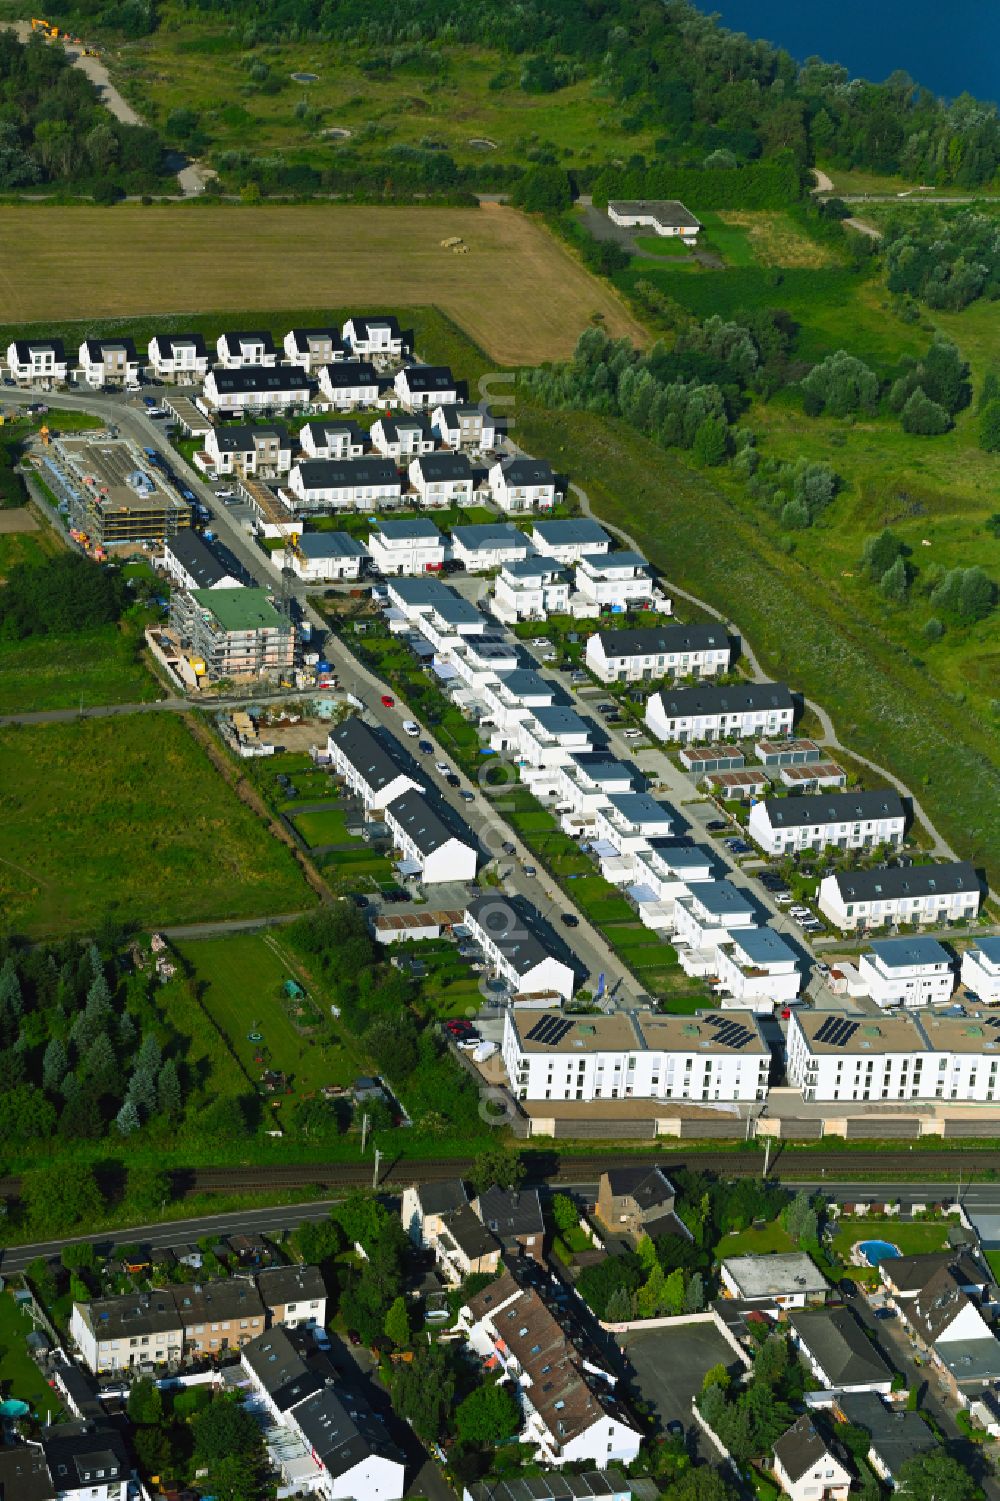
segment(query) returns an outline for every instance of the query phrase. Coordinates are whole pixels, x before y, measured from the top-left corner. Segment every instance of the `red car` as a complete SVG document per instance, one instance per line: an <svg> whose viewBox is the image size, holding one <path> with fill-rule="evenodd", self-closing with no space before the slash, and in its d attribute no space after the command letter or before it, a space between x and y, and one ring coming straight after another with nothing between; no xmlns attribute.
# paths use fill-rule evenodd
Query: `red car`
<svg viewBox="0 0 1000 1501"><path fill-rule="evenodd" d="M393 696L384 693L381 697L381 702L383 706L390 709L395 707L395 702Z"/></svg>

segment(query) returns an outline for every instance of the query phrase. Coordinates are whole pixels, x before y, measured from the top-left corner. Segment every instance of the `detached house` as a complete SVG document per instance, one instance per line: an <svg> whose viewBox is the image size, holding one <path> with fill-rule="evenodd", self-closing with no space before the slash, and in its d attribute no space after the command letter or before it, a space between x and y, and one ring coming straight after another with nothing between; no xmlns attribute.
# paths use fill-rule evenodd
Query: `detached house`
<svg viewBox="0 0 1000 1501"><path fill-rule="evenodd" d="M35 383L48 387L66 382L68 373L68 364L62 340L58 339L22 339L12 341L7 348L6 355L8 370L18 385Z"/></svg>
<svg viewBox="0 0 1000 1501"><path fill-rule="evenodd" d="M540 521L532 525L531 540L534 548L540 555L564 564L577 564L585 557L592 559L602 555L606 556L611 550L611 537L596 521L589 518L579 517L558 520Z"/></svg>
<svg viewBox="0 0 1000 1501"><path fill-rule="evenodd" d="M662 1170L655 1165L647 1167L610 1169L600 1175L595 1215L607 1229L619 1235L626 1235L634 1244L647 1234L652 1240L664 1234L680 1234L689 1239L689 1233L675 1213L676 1190Z"/></svg>
<svg viewBox="0 0 1000 1501"><path fill-rule="evenodd" d="M347 360L323 366L319 374L319 396L337 410L350 410L377 406L380 388L374 365L365 361Z"/></svg>
<svg viewBox="0 0 1000 1501"><path fill-rule="evenodd" d="M308 583L338 582L358 579L368 558L368 551L361 542L343 531L303 532L298 536L295 546L277 550L273 555L273 560L278 567L290 566L298 577Z"/></svg>
<svg viewBox="0 0 1000 1501"><path fill-rule="evenodd" d="M852 1474L834 1441L822 1436L812 1417L804 1415L775 1443L773 1472L781 1488L792 1501L849 1501L852 1479Z"/></svg>
<svg viewBox="0 0 1000 1501"><path fill-rule="evenodd" d="M829 1290L829 1284L805 1252L783 1253L749 1254L724 1258L720 1266L720 1276L723 1287L728 1295L743 1302L779 1309L790 1309L824 1304Z"/></svg>
<svg viewBox="0 0 1000 1501"><path fill-rule="evenodd" d="M716 741L727 736L742 738L788 733L792 727L794 707L790 690L783 684L742 683L735 685L706 684L691 688L677 688L656 693L646 702L645 725L658 739L685 744L695 741Z"/></svg>
<svg viewBox="0 0 1000 1501"><path fill-rule="evenodd" d="M292 441L284 427L279 425L240 425L212 428L205 441L205 453L217 475L247 474L265 478L273 478L288 472L291 468L293 447Z"/></svg>
<svg viewBox="0 0 1000 1501"><path fill-rule="evenodd" d="M458 396L458 385L449 366L420 365L403 366L395 376L394 387L397 398L407 410L431 410L441 404L456 403Z"/></svg>
<svg viewBox="0 0 1000 1501"><path fill-rule="evenodd" d="M585 657L586 666L603 682L650 681L669 676L711 677L728 670L732 660L732 646L724 625L680 625L663 627L599 632L588 639Z"/></svg>
<svg viewBox="0 0 1000 1501"><path fill-rule="evenodd" d="M140 363L133 340L129 338L111 339L85 339L79 347L79 364L85 382L92 388L138 386L140 376Z"/></svg>
<svg viewBox="0 0 1000 1501"><path fill-rule="evenodd" d="M368 445L367 435L362 427L353 420L333 420L320 418L306 423L299 429L298 440L301 450L307 457L315 459L337 459L358 458L363 456Z"/></svg>
<svg viewBox="0 0 1000 1501"><path fill-rule="evenodd" d="M497 447L500 434L498 426L487 406L468 403L436 404L431 413L431 424L438 441L446 448L488 452Z"/></svg>
<svg viewBox="0 0 1000 1501"><path fill-rule="evenodd" d="M489 469L489 484L494 502L504 513L511 514L552 509L557 498L554 473L547 461L521 457L513 457L498 461Z"/></svg>
<svg viewBox="0 0 1000 1501"><path fill-rule="evenodd" d="M379 521L368 537L368 548L374 570L385 576L417 575L440 571L448 555L448 547L445 537L429 519L417 518L412 520Z"/></svg>
<svg viewBox="0 0 1000 1501"><path fill-rule="evenodd" d="M973 866L966 861L943 864L835 873L821 880L818 897L818 908L833 925L844 931L883 927L893 923L928 925L972 918L978 913L982 896L982 884Z"/></svg>
<svg viewBox="0 0 1000 1501"><path fill-rule="evenodd" d="M403 1224L415 1245L433 1251L440 1272L449 1286L458 1287L473 1273L495 1273L500 1262L501 1246L469 1204L464 1187L459 1179L436 1184L428 1184L404 1190L401 1207Z"/></svg>
<svg viewBox="0 0 1000 1501"><path fill-rule="evenodd" d="M392 461L372 455L359 458L332 460L301 460L292 468L288 488L304 511L338 511L360 508L369 509L399 502L402 492L399 474Z"/></svg>
<svg viewBox="0 0 1000 1501"><path fill-rule="evenodd" d="M203 381L208 369L209 357L204 337L200 334L158 334L149 341L147 353L152 375L159 381L195 383Z"/></svg>
<svg viewBox="0 0 1000 1501"><path fill-rule="evenodd" d="M881 845L896 847L902 845L906 816L899 794L890 788L870 791L852 791L814 796L765 798L754 804L748 822L748 831L752 839L769 855L778 855L810 849L817 850L830 846L842 849L871 849Z"/></svg>
<svg viewBox="0 0 1000 1501"><path fill-rule="evenodd" d="M870 945L870 950L861 956L858 965L859 975L872 999L882 1008L900 1005L912 1008L949 1001L955 986L954 961L950 953L931 937L916 936L876 941Z"/></svg>
<svg viewBox="0 0 1000 1501"><path fill-rule="evenodd" d="M375 450L401 464L415 456L434 453L435 439L426 414L418 412L408 415L404 414L397 417L384 416L377 419L371 426L371 440Z"/></svg>
<svg viewBox="0 0 1000 1501"><path fill-rule="evenodd" d="M339 329L327 327L309 329L301 328L289 330L284 337L283 346L287 361L300 366L309 374L315 373L321 366L343 360L347 351Z"/></svg>
<svg viewBox="0 0 1000 1501"><path fill-rule="evenodd" d="M311 398L311 383L303 370L290 366L272 368L261 364L229 369L212 368L205 378L203 399L207 405L221 415L238 415L250 411L275 411L307 405Z"/></svg>
<svg viewBox="0 0 1000 1501"><path fill-rule="evenodd" d="M498 522L454 527L452 531L453 556L468 573L488 572L507 564L527 558L532 550L531 545L523 532L511 522Z"/></svg>
<svg viewBox="0 0 1000 1501"><path fill-rule="evenodd" d="M397 319L388 315L353 317L344 324L342 332L343 338L354 357L375 358L399 358L407 351Z"/></svg>
<svg viewBox="0 0 1000 1501"><path fill-rule="evenodd" d="M656 588L649 563L640 553L621 550L610 554L585 555L578 564L575 577L577 589L582 599L604 611L620 613L632 608L645 609L653 605Z"/></svg>
<svg viewBox="0 0 1000 1501"><path fill-rule="evenodd" d="M277 354L272 337L269 332L225 332L217 339L216 349L219 362L225 369L236 369L256 367L274 367L277 363Z"/></svg>
<svg viewBox="0 0 1000 1501"><path fill-rule="evenodd" d="M888 1406L877 1393L861 1392L838 1395L835 1405L837 1419L867 1432L871 1441L866 1458L878 1476L892 1488L896 1488L902 1468L911 1459L936 1447L936 1439L919 1413Z"/></svg>
<svg viewBox="0 0 1000 1501"><path fill-rule="evenodd" d="M333 729L328 736L328 751L334 770L343 777L350 790L360 797L367 814L382 816L387 805L410 790L423 791L422 785L410 773L408 760L399 742L386 732L373 730L356 716L351 716Z"/></svg>
<svg viewBox="0 0 1000 1501"><path fill-rule="evenodd" d="M814 1377L825 1389L836 1392L877 1392L888 1395L892 1387L893 1372L852 1310L846 1307L813 1309L795 1308L788 1314L788 1323L794 1345Z"/></svg>
<svg viewBox="0 0 1000 1501"><path fill-rule="evenodd" d="M491 894L474 898L466 906L463 919L496 974L507 981L512 991L519 994L550 994L570 1000L576 988L576 974L570 965L554 955L560 946L553 931L540 919L515 906L503 895Z"/></svg>
<svg viewBox="0 0 1000 1501"><path fill-rule="evenodd" d="M678 200L620 200L608 202L608 218L618 226L630 228L648 228L661 237L678 237L689 243L694 243L702 226L700 221Z"/></svg>
<svg viewBox="0 0 1000 1501"><path fill-rule="evenodd" d="M410 462L408 471L410 484L417 495L420 505L428 507L467 506L471 504L473 495L473 473L468 457L463 453L439 452L421 455Z"/></svg>

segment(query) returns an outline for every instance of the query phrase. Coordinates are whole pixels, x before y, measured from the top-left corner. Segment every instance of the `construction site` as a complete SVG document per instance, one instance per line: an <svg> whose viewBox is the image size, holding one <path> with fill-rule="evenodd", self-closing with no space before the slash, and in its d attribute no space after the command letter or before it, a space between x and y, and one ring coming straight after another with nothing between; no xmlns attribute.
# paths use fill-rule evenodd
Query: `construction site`
<svg viewBox="0 0 1000 1501"><path fill-rule="evenodd" d="M71 535L87 550L104 550L119 543L159 543L191 524L191 507L168 488L134 443L102 434L57 439L51 444L51 458L62 472L63 490L70 507Z"/></svg>

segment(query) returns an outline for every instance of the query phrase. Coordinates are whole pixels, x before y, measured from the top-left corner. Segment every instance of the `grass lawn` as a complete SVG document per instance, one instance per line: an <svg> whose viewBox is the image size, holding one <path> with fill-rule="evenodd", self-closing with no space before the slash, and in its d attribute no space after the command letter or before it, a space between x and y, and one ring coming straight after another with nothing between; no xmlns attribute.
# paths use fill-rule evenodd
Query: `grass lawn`
<svg viewBox="0 0 1000 1501"><path fill-rule="evenodd" d="M761 1254L790 1251L797 1248L796 1243L777 1221L772 1221L759 1228L751 1227L745 1230L731 1233L723 1237L716 1247L715 1256L717 1260L740 1255Z"/></svg>
<svg viewBox="0 0 1000 1501"><path fill-rule="evenodd" d="M702 216L708 237L713 245L719 245L727 262L734 266L757 264L788 268L801 267L818 268L835 264L835 258L829 247L809 238L787 213L779 211L763 211L757 212L731 210ZM735 239L738 232L743 237L739 242ZM719 228L711 221L718 220Z"/></svg>
<svg viewBox="0 0 1000 1501"><path fill-rule="evenodd" d="M405 324L415 324L414 308L440 307L496 362L517 364L570 355L581 329L598 313L609 332L644 342L647 334L606 281L595 278L542 225L507 206L493 203L474 208L397 207L324 204L247 206L201 202L197 206L122 204L114 208L117 254L113 267L103 253L109 226L108 209L27 204L7 207L0 225L0 271L6 291L1 313L7 323L46 319L51 327L89 310L88 332L107 319L132 320L144 332L165 312L192 328L192 315L214 309L229 310L228 326L239 323L230 310L251 308L258 328L261 310L273 311L276 286L290 302L324 309L314 319L328 324L333 306L384 306L387 287L406 292ZM441 249L442 238L459 235L471 252L458 258ZM456 370L468 380L478 373L459 363ZM338 256L330 258L329 245L338 244Z"/></svg>
<svg viewBox="0 0 1000 1501"><path fill-rule="evenodd" d="M680 237L670 237L653 235L637 235L634 242L639 249L650 255L672 258L686 258L689 254L689 248Z"/></svg>
<svg viewBox="0 0 1000 1501"><path fill-rule="evenodd" d="M8 929L35 937L90 929L104 913L148 927L308 909L315 901L292 856L222 781L180 717L170 713L0 729L0 903Z"/></svg>
<svg viewBox="0 0 1000 1501"><path fill-rule="evenodd" d="M68 636L33 636L20 641L0 640L0 714L150 701L163 697L163 690L139 657L143 641L141 624L126 621L120 626L100 626ZM3 543L10 539L0 536L0 555Z"/></svg>
<svg viewBox="0 0 1000 1501"><path fill-rule="evenodd" d="M292 821L305 840L312 846L347 843L349 839L346 822L346 816L342 810L335 807L327 809L291 815Z"/></svg>
<svg viewBox="0 0 1000 1501"><path fill-rule="evenodd" d="M62 545L52 528L35 521L34 529L11 531L3 530L3 517L0 517L0 585L4 582L13 568L24 565L35 566L45 561L62 550ZM35 518L29 513L23 520L29 527Z"/></svg>
<svg viewBox="0 0 1000 1501"><path fill-rule="evenodd" d="M865 1218L850 1218L842 1222L834 1238L833 1249L845 1262L849 1261L851 1249L857 1241L883 1240L898 1247L902 1254L907 1256L946 1250L948 1221L902 1222L894 1217L885 1219Z"/></svg>
<svg viewBox="0 0 1000 1501"><path fill-rule="evenodd" d="M282 991L284 981L299 974L281 946L280 939L266 934L240 934L218 939L206 939L179 945L179 951L193 968L202 1003L251 1079L258 1080L263 1065L255 1062L256 1052L265 1050L266 1066L287 1073L295 1097L311 1094L326 1084L347 1084L365 1069L351 1042L325 1043L302 1036L292 1023ZM252 1030L261 1033L262 1044L252 1043L247 1036ZM313 1020L318 1021L321 1014L317 1008Z"/></svg>
<svg viewBox="0 0 1000 1501"><path fill-rule="evenodd" d="M1000 1250L985 1250L986 1259L995 1280L1000 1279Z"/></svg>
<svg viewBox="0 0 1000 1501"><path fill-rule="evenodd" d="M4 1291L0 1296L0 1393L3 1399L15 1398L29 1404L34 1415L43 1423L50 1417L55 1421L62 1413L62 1405L57 1394L46 1382L39 1368L29 1354L25 1341L33 1326L30 1316L16 1305L10 1291Z"/></svg>

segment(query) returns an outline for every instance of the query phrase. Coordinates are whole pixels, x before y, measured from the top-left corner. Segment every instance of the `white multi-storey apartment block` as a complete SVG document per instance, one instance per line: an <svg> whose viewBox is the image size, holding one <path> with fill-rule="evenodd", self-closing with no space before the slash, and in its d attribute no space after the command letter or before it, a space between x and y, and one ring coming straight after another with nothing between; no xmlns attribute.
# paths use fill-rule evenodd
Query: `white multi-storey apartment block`
<svg viewBox="0 0 1000 1501"><path fill-rule="evenodd" d="M716 741L728 736L746 738L761 735L772 736L789 732L792 726L794 709L791 693L785 685L748 683L721 685L707 683L696 687L665 689L651 696L646 704L645 723L651 733L661 740L683 744L700 741Z"/></svg>
<svg viewBox="0 0 1000 1501"><path fill-rule="evenodd" d="M552 1011L521 1015L509 1009L505 1018L502 1054L512 1091L520 1100L593 1101L634 1098L702 1101L763 1101L767 1094L770 1053L754 1013L735 1011L701 1013L689 1018L645 1011L571 1017Z"/></svg>
<svg viewBox="0 0 1000 1501"><path fill-rule="evenodd" d="M383 575L417 575L440 570L449 554L447 540L431 521L421 518L411 520L379 521L368 537L367 544L373 568Z"/></svg>
<svg viewBox="0 0 1000 1501"><path fill-rule="evenodd" d="M994 1004L1000 1002L1000 937L990 936L977 939L962 955L961 974L962 983L985 1003Z"/></svg>
<svg viewBox="0 0 1000 1501"><path fill-rule="evenodd" d="M676 899L674 913L676 937L679 943L697 952L708 951L713 960L715 948L737 930L748 929L757 926L757 915L753 898L727 880L713 880L689 884L686 894Z"/></svg>
<svg viewBox="0 0 1000 1501"><path fill-rule="evenodd" d="M629 791L624 793L616 792L608 796L606 803L597 810L595 820L598 839L611 844L620 856L641 853L650 849L652 839L670 839L675 820L671 811L645 792Z"/></svg>
<svg viewBox="0 0 1000 1501"><path fill-rule="evenodd" d="M962 1015L925 1011L918 1013L901 1012L872 1018L809 1010L793 1013L788 1032L788 1077L808 1101L899 1101L920 1100L992 1103L1000 1099L1000 1017L988 1011L971 1010Z"/></svg>
<svg viewBox="0 0 1000 1501"><path fill-rule="evenodd" d="M501 621L511 624L521 620L543 620L552 614L566 613L569 609L570 581L567 569L550 558L527 556L517 561L504 563L496 580L490 603L491 610Z"/></svg>
<svg viewBox="0 0 1000 1501"><path fill-rule="evenodd" d="M781 936L769 927L733 930L716 948L716 972L719 993L731 997L735 1004L755 1010L772 1010L775 1005L783 1005L795 999L800 992L802 980L796 953Z"/></svg>
<svg viewBox="0 0 1000 1501"><path fill-rule="evenodd" d="M555 704L549 707L537 709L518 726L517 750L523 763L522 776L527 782L532 782L531 769L546 773L566 764L571 754L593 750L590 726L572 709L563 705Z"/></svg>
<svg viewBox="0 0 1000 1501"><path fill-rule="evenodd" d="M873 848L883 845L894 847L902 845L906 816L899 794L890 788L870 791L851 791L813 796L765 798L754 804L748 822L749 835L766 853L773 855L829 847L844 849Z"/></svg>
<svg viewBox="0 0 1000 1501"><path fill-rule="evenodd" d="M951 955L934 939L923 936L875 941L860 958L858 966L859 975L872 999L882 1008L901 1006L912 1008L948 1001L955 987L955 964Z"/></svg>
<svg viewBox="0 0 1000 1501"><path fill-rule="evenodd" d="M603 609L618 612L633 608L651 608L657 592L649 562L639 553L625 550L608 554L586 555L577 564L575 576L576 589L583 599Z"/></svg>
<svg viewBox="0 0 1000 1501"><path fill-rule="evenodd" d="M819 886L818 907L832 924L843 931L863 930L898 924L928 925L970 919L978 913L982 896L982 883L969 862L835 873L824 878Z"/></svg>
<svg viewBox="0 0 1000 1501"><path fill-rule="evenodd" d="M585 658L586 666L603 682L651 681L667 677L712 677L728 670L732 660L732 646L723 625L677 625L663 627L598 632L588 639Z"/></svg>

